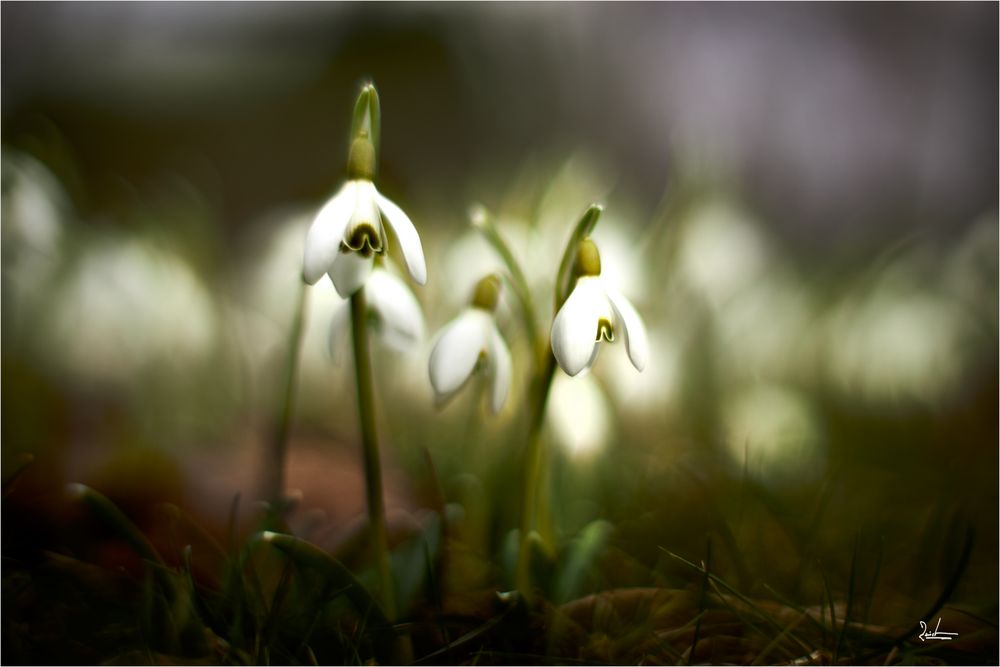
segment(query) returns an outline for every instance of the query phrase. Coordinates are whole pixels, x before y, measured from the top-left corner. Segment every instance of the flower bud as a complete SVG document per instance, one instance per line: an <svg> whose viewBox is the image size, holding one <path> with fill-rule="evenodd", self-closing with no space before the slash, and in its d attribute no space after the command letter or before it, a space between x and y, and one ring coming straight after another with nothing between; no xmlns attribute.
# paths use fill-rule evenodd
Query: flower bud
<svg viewBox="0 0 1000 667"><path fill-rule="evenodd" d="M501 288L501 282L499 277L495 274L490 274L481 279L475 287L471 301L471 305L478 308L489 311L495 311L498 302Z"/></svg>

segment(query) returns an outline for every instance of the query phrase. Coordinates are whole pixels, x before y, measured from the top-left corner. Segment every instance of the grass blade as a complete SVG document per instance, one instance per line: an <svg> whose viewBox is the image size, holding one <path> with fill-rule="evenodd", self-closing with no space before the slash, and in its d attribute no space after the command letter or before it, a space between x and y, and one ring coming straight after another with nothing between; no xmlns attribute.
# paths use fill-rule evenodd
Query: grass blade
<svg viewBox="0 0 1000 667"><path fill-rule="evenodd" d="M265 531L260 537L291 558L297 565L313 570L333 584L335 589L342 589L356 610L374 621L373 627L378 631L394 634L391 624L376 601L359 580L338 560L328 553L305 541L290 535Z"/></svg>
<svg viewBox="0 0 1000 667"><path fill-rule="evenodd" d="M952 595L967 567L972 554L972 549L975 542L975 531L971 522L967 527L962 549L957 562L943 589L926 613L921 616L919 620L931 619L945 604ZM899 647L909 638L922 630L918 621L912 625L909 629L892 640L890 646ZM857 659L859 663L867 662L882 652L868 654Z"/></svg>
<svg viewBox="0 0 1000 667"><path fill-rule="evenodd" d="M596 559L604 549L613 531L613 526L605 520L598 520L589 524L583 529L571 554L557 581L555 600L558 605L578 596L585 577Z"/></svg>
<svg viewBox="0 0 1000 667"><path fill-rule="evenodd" d="M858 538L856 538L849 573L849 579L846 604L844 617L841 629L834 652L834 661L838 662L840 655L845 643L853 606L856 584L858 552Z"/></svg>
<svg viewBox="0 0 1000 667"><path fill-rule="evenodd" d="M786 630L769 614L762 609L746 596L724 580L710 572L707 577L721 598L725 603L725 598L719 587L723 588L754 612L759 618L780 633ZM660 549L673 558L685 564L700 573L705 574L705 569L679 555L660 547ZM788 633L788 637L808 652L812 649L804 640L793 633ZM736 613L755 630L765 636L770 636L741 615L736 609L729 605L732 610Z"/></svg>
<svg viewBox="0 0 1000 667"><path fill-rule="evenodd" d="M706 556L703 565L704 575L699 596L699 609L691 646L688 655L688 665L691 665L694 657L700 634L701 626L701 621L704 613L711 566L711 538L706 540Z"/></svg>

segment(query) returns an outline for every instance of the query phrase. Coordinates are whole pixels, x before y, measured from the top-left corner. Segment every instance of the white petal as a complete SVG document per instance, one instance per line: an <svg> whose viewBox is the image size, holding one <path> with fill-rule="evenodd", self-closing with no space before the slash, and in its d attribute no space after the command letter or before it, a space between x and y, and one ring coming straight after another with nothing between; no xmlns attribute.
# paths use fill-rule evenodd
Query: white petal
<svg viewBox="0 0 1000 667"><path fill-rule="evenodd" d="M491 401L491 409L494 414L499 413L507 397L511 381L512 371L511 354L502 336L494 325L491 329L490 352L490 359L492 366Z"/></svg>
<svg viewBox="0 0 1000 667"><path fill-rule="evenodd" d="M432 386L439 396L446 396L458 390L469 377L475 368L481 352L487 349L492 322L490 316L485 311L474 308L468 308L443 329L432 349L429 362L429 373Z"/></svg>
<svg viewBox="0 0 1000 667"><path fill-rule="evenodd" d="M367 225L373 228L379 235L385 250L385 235L382 228L381 219L376 203L377 192L373 183L367 180L361 179L352 182L356 185L354 191L355 195L353 207L349 223L344 232L344 239L350 239L357 227L361 225Z"/></svg>
<svg viewBox="0 0 1000 667"><path fill-rule="evenodd" d="M630 359L634 367L641 372L645 367L648 360L649 352L648 336L642 319L629 301L621 294L613 289L607 289L607 296L617 315L618 323L622 326L616 326L616 331L621 331L624 335L626 348Z"/></svg>
<svg viewBox="0 0 1000 667"><path fill-rule="evenodd" d="M375 190L374 194L378 205L399 241L402 253L409 272L415 281L420 284L426 284L426 266L420 238L413 224L407 215L395 203Z"/></svg>
<svg viewBox="0 0 1000 667"><path fill-rule="evenodd" d="M348 298L363 287L373 269L374 260L372 256L366 257L354 252L338 253L329 274L337 292L342 298Z"/></svg>
<svg viewBox="0 0 1000 667"><path fill-rule="evenodd" d="M355 203L355 181L348 181L335 196L324 205L315 218L306 236L304 251L303 276L304 280L311 285L316 283L332 266L337 257L345 230L352 215Z"/></svg>
<svg viewBox="0 0 1000 667"><path fill-rule="evenodd" d="M581 278L555 317L551 333L551 347L557 361L568 375L575 376L590 365L596 357L598 341L596 336L599 319L605 316L609 308L601 286L594 278Z"/></svg>
<svg viewBox="0 0 1000 667"><path fill-rule="evenodd" d="M421 340L424 334L424 321L421 306L407 285L392 273L382 268L376 268L366 283L366 294L369 306L378 316L380 324L379 334L383 341L397 351L405 351Z"/></svg>

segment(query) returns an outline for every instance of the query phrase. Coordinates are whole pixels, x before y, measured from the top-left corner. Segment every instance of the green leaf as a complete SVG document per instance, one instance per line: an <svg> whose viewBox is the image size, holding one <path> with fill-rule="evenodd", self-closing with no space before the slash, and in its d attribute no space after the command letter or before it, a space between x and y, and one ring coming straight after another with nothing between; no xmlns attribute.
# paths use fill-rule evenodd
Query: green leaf
<svg viewBox="0 0 1000 667"><path fill-rule="evenodd" d="M297 566L310 569L319 574L337 589L342 590L357 611L368 617L370 627L377 632L394 635L394 631L380 606L350 570L330 554L305 541L290 535L266 531L259 536L263 541L268 542L291 559Z"/></svg>
<svg viewBox="0 0 1000 667"><path fill-rule="evenodd" d="M517 591L526 597L533 595L532 582L540 582L549 581L554 567L554 556L548 550L542 537L539 532L533 530L528 533L526 539L521 547L526 552L522 556L525 560L523 567L519 565L518 570L515 574L515 580Z"/></svg>
<svg viewBox="0 0 1000 667"><path fill-rule="evenodd" d="M597 559L604 550L614 529L610 522L603 520L596 520L585 527L575 542L566 563L559 576L555 590L555 601L560 604L577 597L581 594L588 575Z"/></svg>
<svg viewBox="0 0 1000 667"><path fill-rule="evenodd" d="M70 484L65 488L71 499L82 503L107 527L124 540L145 560L158 566L157 570L165 567L164 561L142 532L136 527L118 507L105 496L93 489L82 484Z"/></svg>
<svg viewBox="0 0 1000 667"><path fill-rule="evenodd" d="M442 522L438 514L434 514L428 518L425 529L393 551L390 556L397 590L398 609L406 609L411 606L428 578L428 573L433 571L435 560L440 550L442 531Z"/></svg>

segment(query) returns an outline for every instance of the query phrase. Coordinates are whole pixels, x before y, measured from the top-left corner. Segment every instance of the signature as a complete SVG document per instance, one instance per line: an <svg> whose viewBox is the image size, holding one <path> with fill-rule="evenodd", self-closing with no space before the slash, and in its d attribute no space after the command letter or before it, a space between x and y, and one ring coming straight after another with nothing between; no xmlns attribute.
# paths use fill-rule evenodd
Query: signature
<svg viewBox="0 0 1000 667"><path fill-rule="evenodd" d="M939 630L941 622L940 616L933 631L928 631L928 625L923 620L919 621L922 631L918 636L922 641L933 640L940 640L949 641L953 638L958 636L958 633L952 632L944 632Z"/></svg>

